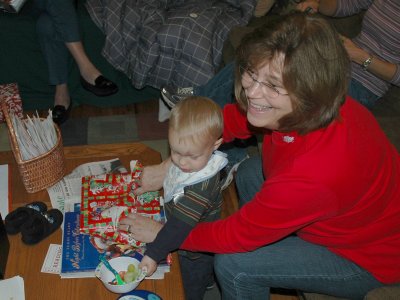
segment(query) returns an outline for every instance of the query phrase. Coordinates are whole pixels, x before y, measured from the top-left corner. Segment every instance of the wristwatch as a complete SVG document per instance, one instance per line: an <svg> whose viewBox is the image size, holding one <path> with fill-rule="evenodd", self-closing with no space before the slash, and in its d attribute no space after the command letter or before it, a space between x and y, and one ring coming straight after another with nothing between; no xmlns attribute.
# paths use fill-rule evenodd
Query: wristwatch
<svg viewBox="0 0 400 300"><path fill-rule="evenodd" d="M363 62L362 67L364 71L368 71L367 70L373 59L373 57L369 57Z"/></svg>

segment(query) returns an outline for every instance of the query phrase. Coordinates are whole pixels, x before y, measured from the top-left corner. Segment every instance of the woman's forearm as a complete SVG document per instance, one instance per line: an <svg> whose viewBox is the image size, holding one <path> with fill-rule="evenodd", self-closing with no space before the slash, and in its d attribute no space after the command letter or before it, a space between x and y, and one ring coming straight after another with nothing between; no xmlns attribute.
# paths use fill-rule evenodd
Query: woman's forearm
<svg viewBox="0 0 400 300"><path fill-rule="evenodd" d="M393 78L397 70L397 66L396 65L380 59L371 55L367 55L365 59L361 62L361 66L368 58L372 59L369 65L368 66L367 71L384 80L390 82Z"/></svg>
<svg viewBox="0 0 400 300"><path fill-rule="evenodd" d="M347 52L348 52L350 59L354 62L364 67L369 72L380 78L389 82L392 80L396 73L397 69L397 65L386 61L374 56L363 49L354 44L352 40L345 37L341 37ZM368 65L364 66L365 62Z"/></svg>

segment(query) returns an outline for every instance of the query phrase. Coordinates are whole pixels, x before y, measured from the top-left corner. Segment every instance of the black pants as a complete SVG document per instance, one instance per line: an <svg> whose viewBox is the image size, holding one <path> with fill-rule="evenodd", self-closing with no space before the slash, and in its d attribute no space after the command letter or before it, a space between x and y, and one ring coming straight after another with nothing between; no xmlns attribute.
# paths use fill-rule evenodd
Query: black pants
<svg viewBox="0 0 400 300"><path fill-rule="evenodd" d="M195 253L191 252L179 251L179 259L185 293L187 300L203 300L206 289L214 280L213 269L214 255L206 253Z"/></svg>

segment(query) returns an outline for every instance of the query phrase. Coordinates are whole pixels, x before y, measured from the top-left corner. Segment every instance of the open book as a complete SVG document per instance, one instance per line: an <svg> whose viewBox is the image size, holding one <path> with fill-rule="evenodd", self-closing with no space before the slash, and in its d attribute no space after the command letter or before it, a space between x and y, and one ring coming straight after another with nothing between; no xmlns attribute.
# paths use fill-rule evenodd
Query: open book
<svg viewBox="0 0 400 300"><path fill-rule="evenodd" d="M26 2L28 1L26 0L0 0L0 10L1 10L12 13L18 13Z"/></svg>

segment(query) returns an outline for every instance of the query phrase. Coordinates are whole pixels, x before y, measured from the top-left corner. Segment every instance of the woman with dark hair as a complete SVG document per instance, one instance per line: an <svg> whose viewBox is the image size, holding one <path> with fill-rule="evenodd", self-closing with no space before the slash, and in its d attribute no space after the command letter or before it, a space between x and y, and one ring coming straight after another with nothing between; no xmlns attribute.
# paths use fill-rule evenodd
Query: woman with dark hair
<svg viewBox="0 0 400 300"><path fill-rule="evenodd" d="M237 51L235 74L235 93L238 103L224 106L224 141L251 136L255 129L263 130L263 144L261 157L251 157L240 165L235 179L240 201L240 210L225 219L196 225L180 249L218 253L214 266L224 299L268 299L270 288L287 288L353 299L362 299L371 289L400 282L400 190L400 158L396 149L389 141L370 112L362 105L346 95L350 61L342 42L333 27L321 17L297 13L286 17L269 28L262 28L244 38ZM131 215L128 222L134 238L151 243L155 235L162 234L162 226L138 215ZM145 168L138 193L159 188L170 160L165 160L162 164Z"/></svg>

